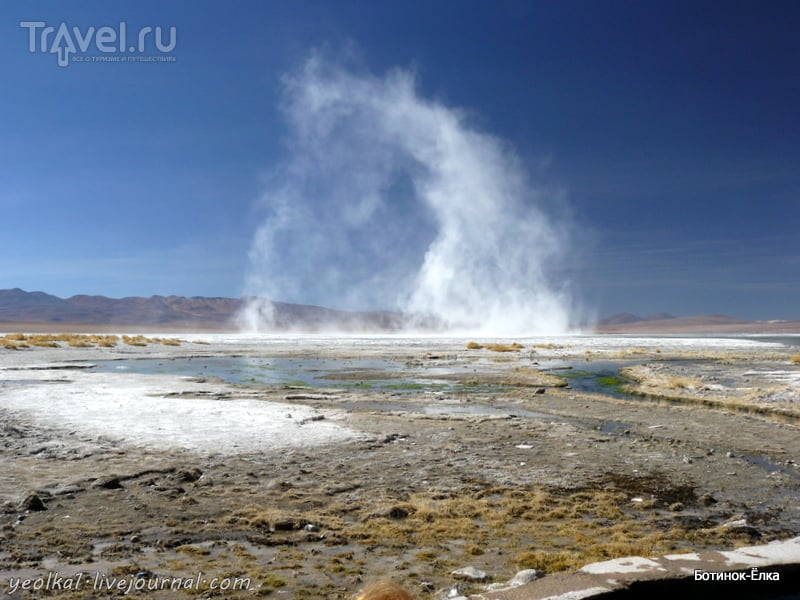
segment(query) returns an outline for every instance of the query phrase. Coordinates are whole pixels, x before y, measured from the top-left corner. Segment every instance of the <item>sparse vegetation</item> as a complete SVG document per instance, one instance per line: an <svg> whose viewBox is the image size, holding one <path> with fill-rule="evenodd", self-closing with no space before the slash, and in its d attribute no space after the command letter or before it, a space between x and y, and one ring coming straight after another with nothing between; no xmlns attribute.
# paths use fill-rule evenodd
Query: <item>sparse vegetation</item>
<svg viewBox="0 0 800 600"><path fill-rule="evenodd" d="M494 352L515 352L523 349L524 346L516 342L509 344L498 343L484 344L486 345L473 341L469 341L466 346L467 349L472 350L487 349Z"/></svg>
<svg viewBox="0 0 800 600"><path fill-rule="evenodd" d="M21 340L14 339L6 337L0 338L0 347L12 350L17 350L25 348L29 348L28 344Z"/></svg>
<svg viewBox="0 0 800 600"><path fill-rule="evenodd" d="M150 341L146 337L141 335L131 336L123 335L122 337L123 343L132 346L142 347L147 346Z"/></svg>
<svg viewBox="0 0 800 600"><path fill-rule="evenodd" d="M612 376L606 376L598 377L597 380L598 384L604 387L609 388L613 390L618 393L625 393L625 388L626 380L620 377L611 375Z"/></svg>
<svg viewBox="0 0 800 600"><path fill-rule="evenodd" d="M103 347L108 348L116 346L120 340L119 336L106 334L75 334L71 333L51 334L36 334L14 333L0 337L0 347L16 350L33 347L61 348L65 346L79 348ZM160 344L170 346L178 346L182 345L182 340L175 338L149 338L141 335L131 336L123 335L122 340L125 344L135 346L145 346L149 344Z"/></svg>
<svg viewBox="0 0 800 600"><path fill-rule="evenodd" d="M568 491L539 488L512 488L492 485L474 486L472 493L417 492L393 503L389 497L358 507L347 507L340 515L336 505L317 510L285 511L254 505L237 510L226 519L229 527L249 527L271 536L271 544L290 545L302 537L306 524L313 523L327 532L328 544L350 546L345 555L361 555L359 548L368 548L370 553L400 555L409 552L420 564L436 561L437 569L448 569L483 553L493 539L503 539L517 568L535 568L550 572L575 569L589 562L630 555L654 555L679 548L689 532L682 530L664 530L649 523L676 494L693 494L658 481L642 480L638 485L660 496L637 513L621 509L629 504L631 492L608 482L600 486ZM444 546L462 550L442 555L440 548ZM346 564L335 560L331 563L340 571Z"/></svg>
<svg viewBox="0 0 800 600"><path fill-rule="evenodd" d="M671 376L666 379L665 383L665 387L669 389L698 389L703 385L701 380L692 377L676 376Z"/></svg>
<svg viewBox="0 0 800 600"><path fill-rule="evenodd" d="M516 352L522 350L525 346L515 342L510 344L505 344L499 343L489 344L485 346L488 350L495 352Z"/></svg>
<svg viewBox="0 0 800 600"><path fill-rule="evenodd" d="M253 588L224 596L234 598L290 596L299 599L351 597L363 584L388 573L419 595L433 597L453 585L450 571L470 564L488 572L494 582L505 581L521 568L535 568L550 573L574 570L589 562L631 555L654 555L725 548L752 542L754 534L721 525L730 517L746 517L767 541L792 532L790 519L777 511L786 504L778 475L768 480L781 499L766 505L748 505L750 467L743 460L727 460L724 453L758 446L757 437L737 441L736 419L701 409L712 402L758 402L768 389L753 377L751 389L717 376L715 360L705 357L698 365L641 358L633 368L640 378L629 381L607 366L552 370L549 357L579 367L584 348L550 353L537 365L529 343L522 352L489 350L483 338L452 355L434 348L429 355L440 363L426 363L417 350L389 355L411 372L362 368L330 380L374 390L368 393L341 392L299 393L291 401L322 407L337 406L340 397L366 402L350 416L371 429L368 440L321 452L293 451L271 455L268 461L231 458L196 463L204 473L202 480L183 479L184 461L164 453L177 470L125 479L122 493L88 485L74 500L49 501L48 513L33 514L9 538L10 562L32 565L53 554L72 565L91 555L105 572L175 574L241 574L253 579ZM453 417L374 411L375 399L386 398L389 407L436 402L439 396L391 398L381 390L424 390L443 389L447 400L460 402ZM236 391L244 396L279 398L281 382L289 388L309 386L273 364L258 364L252 382L266 384L270 389ZM573 378L585 376L608 388L629 387L654 400L646 404L599 393L555 389ZM128 343L115 336L73 336L49 340L63 347L119 346L123 354ZM766 435L765 451L782 462L794 455L789 428L780 428L774 442ZM518 416L544 407L555 415L587 415L588 427ZM0 340L0 350L13 365L9 348L31 343L27 336ZM415 377L430 365L430 378L443 376L444 384L421 385ZM471 406L485 404L509 415L470 415ZM130 335L133 342L171 345L169 338ZM222 597L221 593L204 587L182 596ZM794 401L790 391L772 401L772 411ZM483 585L458 583L463 594L484 593ZM106 353L63 350L62 355L94 357ZM788 371L791 352L778 353L782 372ZM99 472L107 467L103 455L89 459ZM712 492L722 500L716 507L701 500ZM717 421L725 426L715 435L705 435ZM597 350L585 355L603 361L607 355ZM60 351L37 351L48 360ZM594 423L614 425L596 432ZM134 350L137 357L148 354L147 348ZM723 475L734 468L740 475Z"/></svg>
<svg viewBox="0 0 800 600"><path fill-rule="evenodd" d="M790 357L790 360L792 364L800 364L800 353L796 354L795 354Z"/></svg>

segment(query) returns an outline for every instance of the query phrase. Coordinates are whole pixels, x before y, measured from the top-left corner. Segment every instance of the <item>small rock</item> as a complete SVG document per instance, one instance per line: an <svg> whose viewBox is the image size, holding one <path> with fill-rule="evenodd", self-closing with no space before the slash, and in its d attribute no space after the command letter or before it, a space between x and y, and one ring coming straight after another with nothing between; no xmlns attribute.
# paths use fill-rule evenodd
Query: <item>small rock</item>
<svg viewBox="0 0 800 600"><path fill-rule="evenodd" d="M685 507L683 503L679 502L674 502L676 503L673 503L668 507L670 511L674 512L678 512L683 511Z"/></svg>
<svg viewBox="0 0 800 600"><path fill-rule="evenodd" d="M305 531L312 532L318 532L320 528L316 525L312 523L307 523L304 527Z"/></svg>
<svg viewBox="0 0 800 600"><path fill-rule="evenodd" d="M546 389L541 387L539 388L537 388L534 393L538 395L544 394L546 393Z"/></svg>
<svg viewBox="0 0 800 600"><path fill-rule="evenodd" d="M726 458L733 458L734 456L733 452L728 451L727 453L726 451Z"/></svg>
<svg viewBox="0 0 800 600"><path fill-rule="evenodd" d="M508 583L511 586L519 586L524 585L542 577L543 573L534 569L526 569L518 572Z"/></svg>
<svg viewBox="0 0 800 600"><path fill-rule="evenodd" d="M684 456L682 460L684 464L692 464L693 462L692 458L688 457L689 456Z"/></svg>
<svg viewBox="0 0 800 600"><path fill-rule="evenodd" d="M397 520L401 520L407 518L409 514L408 510L404 508L399 506L395 506L390 509L387 514L389 518Z"/></svg>
<svg viewBox="0 0 800 600"><path fill-rule="evenodd" d="M704 506L710 506L718 502L714 496L709 493L705 493L698 498L699 502Z"/></svg>
<svg viewBox="0 0 800 600"><path fill-rule="evenodd" d="M294 520L290 519L280 519L275 521L272 525L271 530L276 531L291 531L297 529L297 524Z"/></svg>
<svg viewBox="0 0 800 600"><path fill-rule="evenodd" d="M434 592L436 588L435 584L432 583L427 581L424 581L420 582L419 587L425 592L430 593Z"/></svg>
<svg viewBox="0 0 800 600"><path fill-rule="evenodd" d="M194 482L200 479L203 475L203 471L196 467L188 469L179 471L178 476L179 480L183 482Z"/></svg>
<svg viewBox="0 0 800 600"><path fill-rule="evenodd" d="M16 512L16 506L10 501L5 501L3 504L2 511L5 513L12 513Z"/></svg>
<svg viewBox="0 0 800 600"><path fill-rule="evenodd" d="M98 488L111 489L120 489L123 487L121 481L118 476L113 475L99 478L92 484L92 487Z"/></svg>
<svg viewBox="0 0 800 600"><path fill-rule="evenodd" d="M745 517L740 519L732 519L720 525L721 528L744 533L757 538L762 536L761 532L749 524Z"/></svg>
<svg viewBox="0 0 800 600"><path fill-rule="evenodd" d="M325 420L325 415L314 415L312 416L304 419L299 423L302 425L312 422L316 422L320 421Z"/></svg>
<svg viewBox="0 0 800 600"><path fill-rule="evenodd" d="M470 566L453 571L451 574L455 579L475 583L484 583L488 578L488 576L485 572Z"/></svg>
<svg viewBox="0 0 800 600"><path fill-rule="evenodd" d="M195 487L210 487L214 486L214 480L206 475L204 474L200 479L195 482Z"/></svg>
<svg viewBox="0 0 800 600"><path fill-rule="evenodd" d="M84 488L77 485L58 485L50 491L54 496L61 495L69 495L78 493L84 491Z"/></svg>
<svg viewBox="0 0 800 600"><path fill-rule="evenodd" d="M19 505L19 510L38 511L43 511L48 509L38 494L29 494Z"/></svg>

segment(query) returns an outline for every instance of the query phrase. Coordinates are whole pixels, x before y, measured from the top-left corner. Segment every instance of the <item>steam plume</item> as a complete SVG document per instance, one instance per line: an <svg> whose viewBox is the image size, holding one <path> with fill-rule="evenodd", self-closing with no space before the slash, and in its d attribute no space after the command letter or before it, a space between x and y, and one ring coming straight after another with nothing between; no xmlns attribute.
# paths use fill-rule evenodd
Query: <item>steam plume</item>
<svg viewBox="0 0 800 600"><path fill-rule="evenodd" d="M542 211L539 197L514 154L497 139L472 127L464 113L419 95L411 72L396 70L383 77L356 74L312 56L298 72L285 78L284 111L290 128L289 158L270 175L263 198L266 216L256 234L250 251L251 271L245 291L249 296L362 310L391 308L454 330L514 335L564 332L570 324L568 294L551 283L552 270L567 247L566 232ZM272 313L269 302L253 300L241 318L250 328L268 329Z"/></svg>

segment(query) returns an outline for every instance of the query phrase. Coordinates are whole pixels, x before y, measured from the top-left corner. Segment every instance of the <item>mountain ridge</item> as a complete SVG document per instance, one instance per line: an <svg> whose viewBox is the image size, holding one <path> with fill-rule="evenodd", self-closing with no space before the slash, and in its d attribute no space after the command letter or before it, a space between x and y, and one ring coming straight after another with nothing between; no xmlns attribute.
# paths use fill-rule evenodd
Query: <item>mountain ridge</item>
<svg viewBox="0 0 800 600"><path fill-rule="evenodd" d="M27 292L19 288L0 290L0 323L13 323L116 326L197 328L220 330L237 330L236 316L250 298L165 296L155 295L147 297L135 296L116 298L99 295L79 294L64 298L38 291ZM273 302L275 329L300 328L313 331L326 329L353 330L365 329L386 331L399 329L402 321L401 314L384 311L345 311L310 305Z"/></svg>
<svg viewBox="0 0 800 600"><path fill-rule="evenodd" d="M64 298L40 291L28 292L19 288L0 290L0 322L7 330L27 328L31 330L72 330L98 328L217 331L239 331L236 316L250 298L161 295L114 298L101 295L79 294ZM623 312L600 319L593 328L597 333L614 334L728 333L733 334L758 333L800 333L800 320L752 321L720 314L679 317L665 312L644 316ZM387 311L347 311L311 305L273 302L275 331L399 332L409 320L402 313Z"/></svg>

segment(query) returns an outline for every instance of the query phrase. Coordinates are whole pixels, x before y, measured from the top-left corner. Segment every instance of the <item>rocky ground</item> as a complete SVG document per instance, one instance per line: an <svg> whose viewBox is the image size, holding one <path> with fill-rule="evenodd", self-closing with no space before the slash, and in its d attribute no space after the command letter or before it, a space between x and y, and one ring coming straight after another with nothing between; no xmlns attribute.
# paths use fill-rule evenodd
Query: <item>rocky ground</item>
<svg viewBox="0 0 800 600"><path fill-rule="evenodd" d="M0 348L0 597L87 598L138 594L144 597L208 597L349 598L364 582L391 577L422 598L443 598L455 588L463 595L476 594L526 568L553 574L606 558L741 546L799 535L800 443L797 424L799 366L790 347L726 342L682 345L673 341L593 338L589 341L524 341L521 348L502 346L466 349L466 340L356 341L351 343L290 339L265 345L250 341L109 346ZM232 384L214 378L95 373L82 367L103 359L231 356L388 359L402 365L402 384L388 390L368 383L400 376L396 372L344 371L320 388ZM592 391L580 391L569 374L599 361L624 368L625 379L612 377ZM141 400L139 420L164 407L181 406L180 413L158 412L166 427L161 437L134 436L137 398ZM108 403L103 419L86 416L71 420L65 398L74 403ZM164 578L181 578L182 590L140 591ZM213 436L216 427L238 442L224 445ZM453 383L452 387L425 387L425 377ZM237 416L241 436L226 418L226 407ZM267 418L278 428L261 429Z"/></svg>

